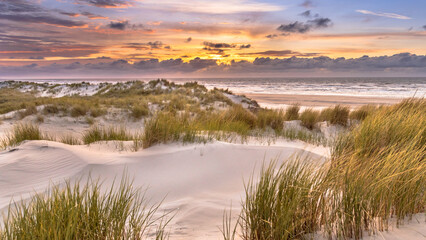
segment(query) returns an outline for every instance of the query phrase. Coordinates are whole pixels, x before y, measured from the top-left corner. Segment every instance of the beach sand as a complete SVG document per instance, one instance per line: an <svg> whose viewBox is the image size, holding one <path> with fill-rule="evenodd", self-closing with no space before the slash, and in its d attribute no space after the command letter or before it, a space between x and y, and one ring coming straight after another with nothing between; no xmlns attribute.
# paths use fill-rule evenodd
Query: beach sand
<svg viewBox="0 0 426 240"><path fill-rule="evenodd" d="M265 94L251 93L247 93L244 95L257 101L258 101L261 106L274 107L287 106L296 103L306 107L326 107L333 106L339 104L355 108L366 104L383 105L395 104L401 101L401 98L389 98L362 96L353 96L331 95L306 95L284 94Z"/></svg>

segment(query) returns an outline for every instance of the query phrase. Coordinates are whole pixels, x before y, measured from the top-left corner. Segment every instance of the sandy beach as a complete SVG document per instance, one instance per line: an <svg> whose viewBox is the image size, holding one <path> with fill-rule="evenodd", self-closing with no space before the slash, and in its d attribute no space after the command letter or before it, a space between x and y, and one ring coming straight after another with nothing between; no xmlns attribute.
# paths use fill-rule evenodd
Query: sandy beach
<svg viewBox="0 0 426 240"><path fill-rule="evenodd" d="M249 93L244 94L250 98L254 99L260 103L260 105L280 107L281 106L287 106L296 103L306 107L327 107L339 104L347 106L354 108L364 105L370 104L375 105L386 105L395 104L401 101L401 98L378 97L362 96L353 96L331 95L306 95L284 94L267 94Z"/></svg>

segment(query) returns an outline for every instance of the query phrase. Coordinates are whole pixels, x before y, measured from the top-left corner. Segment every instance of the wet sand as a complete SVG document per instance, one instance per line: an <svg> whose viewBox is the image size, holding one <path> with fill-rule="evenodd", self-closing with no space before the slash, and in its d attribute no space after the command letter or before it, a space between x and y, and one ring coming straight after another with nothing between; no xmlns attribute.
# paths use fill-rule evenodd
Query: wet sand
<svg viewBox="0 0 426 240"><path fill-rule="evenodd" d="M399 103L403 99L399 98L389 98L375 97L353 96L327 95L306 95L284 94L269 94L245 93L244 95L257 101L262 105L262 104L290 105L296 103L300 104L301 106L314 107L326 107L334 105L339 104L352 107L357 107L368 104L381 105L386 105Z"/></svg>

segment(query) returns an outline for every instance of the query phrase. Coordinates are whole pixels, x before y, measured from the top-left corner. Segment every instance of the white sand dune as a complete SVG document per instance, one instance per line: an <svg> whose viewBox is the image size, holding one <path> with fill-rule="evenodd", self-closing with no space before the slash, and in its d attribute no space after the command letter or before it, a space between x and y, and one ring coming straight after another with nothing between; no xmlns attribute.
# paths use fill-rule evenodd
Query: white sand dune
<svg viewBox="0 0 426 240"><path fill-rule="evenodd" d="M160 145L136 152L126 152L122 153L104 150L108 144L87 146L70 146L55 142L41 141L29 141L10 151L0 152L0 209L5 209L12 199L18 200L27 197L35 191L44 191L52 182L59 183L69 178L86 177L90 174L93 178L100 177L105 187L113 183L114 178L120 179L125 171L135 180L133 185L148 188L147 197L154 203L165 199L162 205L162 211L176 209L177 213L170 225L171 231L171 239L220 239L219 227L222 222L222 215L224 210L232 205L234 213L238 213L240 209L240 204L244 189L243 180L247 181L252 174L257 172L262 163L278 157L284 161L295 155L311 156L312 160L320 162L328 155L328 150L323 147L316 147L300 142L278 142L270 146L262 146L252 143L243 145L219 142L204 145L200 144L181 145L177 144ZM424 224L411 225L397 230L388 236L410 236L410 239L423 239L426 234ZM408 239L399 237L393 239Z"/></svg>

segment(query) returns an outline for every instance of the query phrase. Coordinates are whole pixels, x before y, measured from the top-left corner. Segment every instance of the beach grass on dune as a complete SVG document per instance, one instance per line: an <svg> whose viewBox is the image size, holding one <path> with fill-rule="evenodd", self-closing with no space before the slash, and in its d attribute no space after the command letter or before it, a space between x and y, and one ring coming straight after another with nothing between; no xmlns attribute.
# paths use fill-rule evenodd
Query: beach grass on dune
<svg viewBox="0 0 426 240"><path fill-rule="evenodd" d="M318 201L321 191L323 175L324 171L315 171L313 165L301 159L297 159L283 164L276 170L276 161L262 168L260 180L256 183L250 180L245 188L246 196L242 208L240 224L242 231L242 238L247 240L262 239L303 239L308 233L312 233L318 229L320 219L318 217L321 211Z"/></svg>
<svg viewBox="0 0 426 240"><path fill-rule="evenodd" d="M348 122L350 109L347 107L339 105L335 105L337 106L330 107L322 110L319 116L320 120L329 122L331 124L338 124L343 126L347 126Z"/></svg>
<svg viewBox="0 0 426 240"><path fill-rule="evenodd" d="M305 109L300 115L301 125L311 130L314 129L315 125L319 120L320 113L319 112L312 109Z"/></svg>
<svg viewBox="0 0 426 240"><path fill-rule="evenodd" d="M160 204L149 205L141 189L135 189L127 178L123 178L118 186L112 186L108 191L103 191L99 182L90 179L85 183L79 181L73 182L67 181L65 186L54 186L44 193L34 195L27 201L22 201L11 204L0 228L0 239L11 240L54 239L149 239L153 237L157 239L167 239L165 229L170 220L168 213L158 213Z"/></svg>
<svg viewBox="0 0 426 240"><path fill-rule="evenodd" d="M97 125L94 125L83 134L83 143L88 144L101 141L126 141L133 140L134 137L128 132L124 126L106 126L102 127Z"/></svg>
<svg viewBox="0 0 426 240"><path fill-rule="evenodd" d="M40 130L38 126L30 123L21 123L14 125L11 132L5 135L1 141L1 146L3 149L9 146L15 146L26 140L40 140L45 139L48 137L47 136L43 134Z"/></svg>
<svg viewBox="0 0 426 240"><path fill-rule="evenodd" d="M268 239L300 239L313 237L312 233L321 229L326 238L335 239L361 239L365 233L372 234L389 229L391 217L395 219L397 226L410 218L414 214L424 212L426 204L426 160L426 101L422 99L409 99L397 105L382 108L378 111L367 116L362 123L349 132L339 138L333 148L332 157L323 165L314 167L305 160L291 161L277 168L275 161L262 169L260 180L256 182L250 180L246 186L246 196L240 216L240 224L242 237L247 240Z"/></svg>

